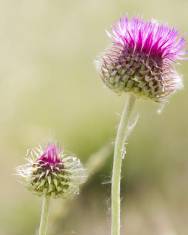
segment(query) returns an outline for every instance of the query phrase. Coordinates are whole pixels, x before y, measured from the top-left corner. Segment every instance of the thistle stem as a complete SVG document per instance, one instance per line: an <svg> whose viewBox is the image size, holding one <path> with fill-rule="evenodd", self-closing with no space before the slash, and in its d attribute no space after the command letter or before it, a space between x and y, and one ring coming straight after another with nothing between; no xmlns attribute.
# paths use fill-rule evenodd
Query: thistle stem
<svg viewBox="0 0 188 235"><path fill-rule="evenodd" d="M46 235L47 233L48 216L49 212L50 198L51 197L44 196L43 199L42 206L41 217L39 231L39 235Z"/></svg>
<svg viewBox="0 0 188 235"><path fill-rule="evenodd" d="M132 111L135 103L136 98L134 95L130 94L126 103L123 110L118 128L115 143L114 151L113 168L112 176L111 203L111 208L112 212L111 219L111 235L120 235L120 188L121 174L122 160L124 156L125 152L125 142L128 136L129 132L129 124L131 116Z"/></svg>

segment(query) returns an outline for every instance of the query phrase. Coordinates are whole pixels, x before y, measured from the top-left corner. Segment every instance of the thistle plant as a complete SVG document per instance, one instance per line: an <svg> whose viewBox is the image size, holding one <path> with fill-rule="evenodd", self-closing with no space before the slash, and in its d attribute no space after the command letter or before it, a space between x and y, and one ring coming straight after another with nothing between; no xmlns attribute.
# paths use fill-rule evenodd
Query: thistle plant
<svg viewBox="0 0 188 235"><path fill-rule="evenodd" d="M40 147L30 150L27 155L27 159L28 163L17 168L17 174L22 178L24 183L27 188L35 194L43 197L43 201L42 208L41 218L39 230L39 235L46 235L47 231L48 218L49 210L50 199L53 198L64 198L62 199L71 198L79 193L79 188L80 184L84 183L86 178L86 172L82 165L80 161L77 157L64 153L59 147L54 144L48 144L44 149Z"/></svg>
<svg viewBox="0 0 188 235"><path fill-rule="evenodd" d="M122 17L112 28L112 32L107 34L112 39L112 43L104 52L97 61L97 68L102 79L105 85L114 91L119 94L127 93L128 97L122 113L115 142L113 166L112 178L111 201L112 224L111 225L111 235L120 235L120 185L122 160L126 152L125 145L129 132L133 109L136 99L140 97L146 98L159 103L163 103L167 101L171 95L183 87L182 79L175 68L176 61L183 59L185 54L185 41L175 29L163 24L159 24L158 22L153 20L149 21L145 21L139 18L128 19L128 17Z"/></svg>

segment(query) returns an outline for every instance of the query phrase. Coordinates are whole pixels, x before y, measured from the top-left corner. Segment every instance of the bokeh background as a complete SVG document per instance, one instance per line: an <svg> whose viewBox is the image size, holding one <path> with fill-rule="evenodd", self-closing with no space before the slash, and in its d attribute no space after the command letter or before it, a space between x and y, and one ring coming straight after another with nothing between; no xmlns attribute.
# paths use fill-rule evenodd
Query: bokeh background
<svg viewBox="0 0 188 235"><path fill-rule="evenodd" d="M94 61L97 55L108 45L109 41L104 31L110 29L110 25L122 15L128 13L129 16L138 15L147 19L154 18L178 28L187 39L188 28L188 0L78 0L74 1L62 0L34 0L30 1L22 0L0 0L0 139L0 235L29 235L36 234L39 221L41 200L29 192L19 183L15 173L15 167L25 162L24 158L27 148L33 147L54 138L66 149L77 154L86 165L91 155L99 150L109 142L113 142L122 106L126 97L117 95L105 88L95 70ZM151 102L141 100L136 104L141 118L129 140L127 157L123 167L122 194L122 234L135 235L183 235L188 234L187 220L188 216L188 189L187 185L188 173L188 135L187 84L188 70L184 61L178 68L179 72L184 75L185 89L174 96L166 106L161 115L156 112L159 107ZM52 203L49 230L49 235L100 235L109 234L110 228L110 184L112 161L112 153L111 148L97 155L100 160L107 154L105 162L97 167L77 198L70 202L55 199Z"/></svg>

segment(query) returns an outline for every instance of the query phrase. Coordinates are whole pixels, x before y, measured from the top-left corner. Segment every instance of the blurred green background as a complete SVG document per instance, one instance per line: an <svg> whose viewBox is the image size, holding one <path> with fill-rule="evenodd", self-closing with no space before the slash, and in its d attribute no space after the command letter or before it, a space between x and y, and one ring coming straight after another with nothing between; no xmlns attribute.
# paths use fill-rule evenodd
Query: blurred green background
<svg viewBox="0 0 188 235"><path fill-rule="evenodd" d="M104 87L95 69L94 61L99 53L108 45L109 41L104 31L122 15L128 13L129 16L138 15L148 19L154 18L175 26L187 37L188 25L188 18L187 14L188 0L160 0L156 1L146 0L80 0L73 1L59 0L34 0L30 1L22 0L0 1L0 126L1 130L0 139L0 235L29 235L36 234L38 226L40 213L40 199L29 192L19 183L14 170L16 166L24 163L26 150L54 138L67 150L76 153L86 163L90 155L95 152L108 142L113 142L120 113L126 96L118 96ZM183 235L188 234L187 220L188 214L188 160L187 156L188 146L187 74L186 61L178 68L179 72L184 75L185 88L170 99L161 115L157 114L158 105L145 101L139 101L137 105L140 115L140 119L136 128L129 139L128 150L128 155L123 167L123 180L126 176L126 191L124 179L122 183L122 234L131 235ZM90 179L84 187L78 198L67 204L60 200L54 200L52 204L49 230L49 235L100 235L109 234L110 228L110 183L112 160L110 155L105 164Z"/></svg>

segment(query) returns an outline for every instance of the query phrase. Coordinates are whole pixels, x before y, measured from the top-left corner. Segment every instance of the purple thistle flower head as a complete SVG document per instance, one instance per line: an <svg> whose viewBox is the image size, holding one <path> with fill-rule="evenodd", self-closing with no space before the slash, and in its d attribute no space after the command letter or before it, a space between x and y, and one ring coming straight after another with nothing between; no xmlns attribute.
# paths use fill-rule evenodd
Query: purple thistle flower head
<svg viewBox="0 0 188 235"><path fill-rule="evenodd" d="M44 149L40 147L29 151L27 156L28 160L28 163L17 168L17 174L23 178L27 188L33 192L38 195L43 195L55 197L61 197L65 198L73 196L79 192L79 185L85 182L86 176L86 172L78 158L74 156L66 154L58 147L54 144L48 144Z"/></svg>
<svg viewBox="0 0 188 235"><path fill-rule="evenodd" d="M166 25L162 25L153 20L146 22L144 20L137 18L128 19L127 17L122 17L112 28L112 34L108 33L112 40L112 45L106 49L104 53L98 62L98 68L101 76L105 84L110 88L117 92L132 92L138 95L142 95L158 102L164 101L170 95L182 87L182 80L174 68L174 62L180 59L183 59L185 54L185 40L179 35L178 31Z"/></svg>

